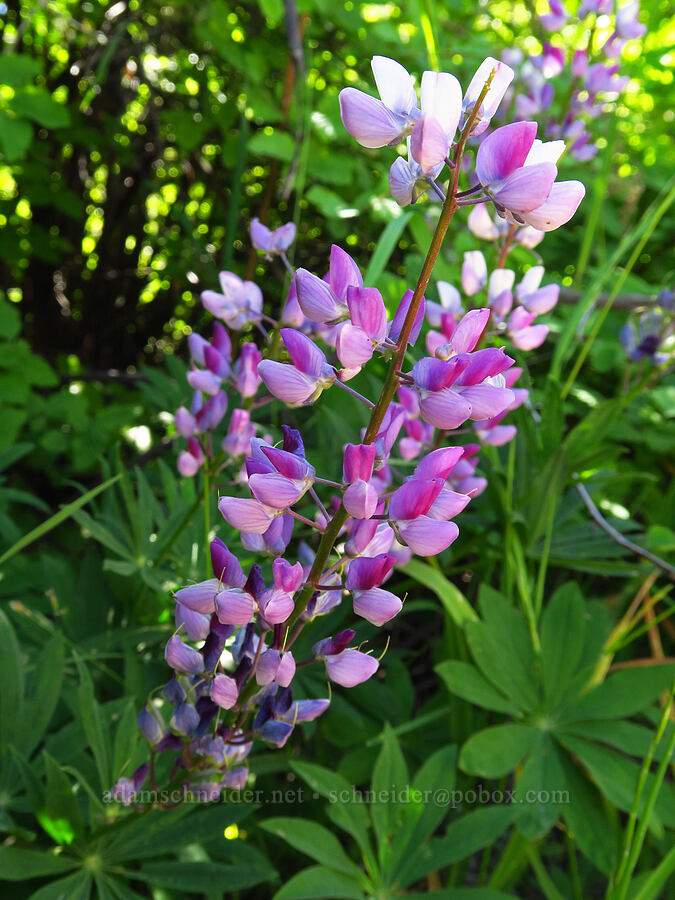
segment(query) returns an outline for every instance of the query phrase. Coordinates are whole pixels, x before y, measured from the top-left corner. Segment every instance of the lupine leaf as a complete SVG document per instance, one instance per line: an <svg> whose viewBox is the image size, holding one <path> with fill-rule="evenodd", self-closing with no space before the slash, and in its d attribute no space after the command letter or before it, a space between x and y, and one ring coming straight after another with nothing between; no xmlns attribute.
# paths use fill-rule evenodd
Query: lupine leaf
<svg viewBox="0 0 675 900"><path fill-rule="evenodd" d="M565 721L576 721L586 719L627 717L641 712L672 684L675 673L675 664L667 664L625 669L614 673L608 676L605 681L581 697L575 705L567 708L564 714Z"/></svg>
<svg viewBox="0 0 675 900"><path fill-rule="evenodd" d="M311 857L318 862L328 867L356 878L360 877L361 873L359 869L346 855L335 836L325 828L316 822L297 818L279 817L266 820L260 823L260 827L281 838L297 850Z"/></svg>
<svg viewBox="0 0 675 900"><path fill-rule="evenodd" d="M63 678L65 648L63 638L56 633L43 647L37 673L34 677L35 689L27 703L28 709L24 720L18 722L23 726L21 739L17 743L28 757L41 739L53 714L59 699Z"/></svg>
<svg viewBox="0 0 675 900"><path fill-rule="evenodd" d="M560 696L568 685L578 665L583 648L585 625L583 598L579 588L573 581L558 589L549 602L543 615L541 624L542 666L545 691L549 697Z"/></svg>
<svg viewBox="0 0 675 900"><path fill-rule="evenodd" d="M30 896L29 900L87 900L91 894L92 876L89 871L80 871L69 876L46 885L38 890Z"/></svg>
<svg viewBox="0 0 675 900"><path fill-rule="evenodd" d="M516 823L519 831L532 841L542 836L555 824L564 803L569 802L569 794L561 759L562 750L548 732L540 732L537 743L519 775L516 785L515 798L517 817Z"/></svg>
<svg viewBox="0 0 675 900"><path fill-rule="evenodd" d="M108 730L104 724L100 707L95 697L92 680L87 669L78 656L75 656L80 682L78 689L78 695L80 716L87 740L95 760L101 789L106 791L112 784L109 753L110 741Z"/></svg>
<svg viewBox="0 0 675 900"><path fill-rule="evenodd" d="M175 891L198 893L221 890L226 887L228 892L246 889L262 882L275 878L275 871L271 866L265 867L248 864L240 866L207 861L203 862L178 862L172 861L145 864L133 877L158 887L162 887Z"/></svg>
<svg viewBox="0 0 675 900"><path fill-rule="evenodd" d="M316 900L320 897L324 900L363 900L364 894L357 881L345 875L320 866L315 866L304 870L291 878L274 896L273 900Z"/></svg>
<svg viewBox="0 0 675 900"><path fill-rule="evenodd" d="M463 627L466 622L478 620L477 614L463 595L444 575L427 564L413 558L405 564L405 574L410 576L421 584L434 592L439 598L451 618L458 626Z"/></svg>
<svg viewBox="0 0 675 900"><path fill-rule="evenodd" d="M510 773L532 748L538 732L530 726L509 723L502 725L494 726L475 733L463 745L460 753L459 764L461 769L469 774L492 778L497 778Z"/></svg>
<svg viewBox="0 0 675 900"><path fill-rule="evenodd" d="M0 750L6 748L13 740L19 723L22 722L24 697L24 673L19 646L13 626L4 612L0 608L0 646L2 650L0 654Z"/></svg>
<svg viewBox="0 0 675 900"><path fill-rule="evenodd" d="M408 786L408 774L406 764L398 742L390 726L387 724L384 731L382 747L374 768L371 785L375 798L371 806L370 811L378 843L379 856L384 869L391 857L392 837L400 826L403 808L397 794Z"/></svg>
<svg viewBox="0 0 675 900"><path fill-rule="evenodd" d="M435 671L441 676L450 691L457 696L472 703L487 709L512 715L518 715L518 709L511 703L470 664L457 660L448 660L435 667Z"/></svg>
<svg viewBox="0 0 675 900"><path fill-rule="evenodd" d="M12 881L19 881L43 876L54 875L69 871L76 866L76 862L70 858L9 846L0 845L0 872L3 880Z"/></svg>

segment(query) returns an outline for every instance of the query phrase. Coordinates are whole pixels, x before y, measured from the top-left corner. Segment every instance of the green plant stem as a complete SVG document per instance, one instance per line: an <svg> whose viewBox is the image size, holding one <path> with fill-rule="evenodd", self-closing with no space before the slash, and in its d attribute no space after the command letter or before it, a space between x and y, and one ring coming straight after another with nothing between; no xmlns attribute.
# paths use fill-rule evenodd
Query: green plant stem
<svg viewBox="0 0 675 900"><path fill-rule="evenodd" d="M610 119L609 133L607 139L607 146L605 151L604 164L600 173L594 182L592 205L587 218L584 234L576 266L575 285L578 289L581 285L594 243L595 234L605 198L607 193L607 184L612 167L613 155L613 150L616 134L617 118L614 114Z"/></svg>
<svg viewBox="0 0 675 900"><path fill-rule="evenodd" d="M205 555L205 567L207 579L211 573L210 557L208 551L210 543L210 501L211 479L210 472L204 469L203 498L204 511Z"/></svg>
<svg viewBox="0 0 675 900"><path fill-rule="evenodd" d="M640 771L634 799L625 833L624 844L617 871L607 894L607 900L625 900L633 871L637 863L644 841L650 818L672 755L675 748L675 727L673 730L645 803L639 823L640 808L655 751L663 736L671 715L675 690L675 681L671 688L669 699L664 708L662 716Z"/></svg>
<svg viewBox="0 0 675 900"><path fill-rule="evenodd" d="M537 846L532 843L528 843L526 847L526 852L532 868L534 872L539 885L547 900L565 900L558 890L548 874L542 861Z"/></svg>
<svg viewBox="0 0 675 900"><path fill-rule="evenodd" d="M572 884L573 900L584 900L577 859L575 843L569 833L566 833L566 842L568 854L570 876Z"/></svg>

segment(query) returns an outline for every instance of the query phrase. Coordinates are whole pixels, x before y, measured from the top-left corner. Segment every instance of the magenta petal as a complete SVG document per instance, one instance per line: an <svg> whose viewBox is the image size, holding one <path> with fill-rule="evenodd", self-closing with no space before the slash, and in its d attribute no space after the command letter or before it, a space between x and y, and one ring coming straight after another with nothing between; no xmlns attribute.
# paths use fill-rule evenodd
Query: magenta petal
<svg viewBox="0 0 675 900"><path fill-rule="evenodd" d="M479 421L491 418L505 411L515 399L513 393L510 389L497 387L489 384L479 384L474 386L466 387L461 389L462 398L468 401L471 405L471 413L470 418L475 421Z"/></svg>
<svg viewBox="0 0 675 900"><path fill-rule="evenodd" d="M503 348L485 348L471 354L469 364L458 379L457 383L464 386L480 384L487 378L500 374L509 368L514 363L513 359L505 354Z"/></svg>
<svg viewBox="0 0 675 900"><path fill-rule="evenodd" d="M495 202L508 209L518 213L524 213L535 209L543 203L549 195L557 174L557 167L552 162L543 162L521 168L512 173L494 195Z"/></svg>
<svg viewBox="0 0 675 900"><path fill-rule="evenodd" d="M497 425L484 432L480 431L479 434L484 443L493 446L502 446L508 443L514 438L517 431L516 427L512 425Z"/></svg>
<svg viewBox="0 0 675 900"><path fill-rule="evenodd" d="M378 660L369 655L354 649L347 648L338 654L325 657L326 668L329 679L344 687L353 687L369 679L377 670L379 666Z"/></svg>
<svg viewBox="0 0 675 900"><path fill-rule="evenodd" d="M210 696L214 703L225 709L231 709L237 701L238 691L236 681L232 678L226 675L218 674L214 678L211 684L210 691Z"/></svg>
<svg viewBox="0 0 675 900"><path fill-rule="evenodd" d="M247 625L251 620L256 610L256 605L252 596L247 592L235 589L230 591L222 591L217 594L215 599L216 607L216 614L221 624L232 625Z"/></svg>
<svg viewBox="0 0 675 900"><path fill-rule="evenodd" d="M564 224L572 218L585 194L585 186L579 181L567 181L554 184L547 199L542 205L523 216L529 225L544 232L553 230Z"/></svg>
<svg viewBox="0 0 675 900"><path fill-rule="evenodd" d="M190 609L198 613L207 614L214 612L215 597L220 585L218 579L213 578L205 581L182 588L175 592L175 598L177 602Z"/></svg>
<svg viewBox="0 0 675 900"><path fill-rule="evenodd" d="M293 329L284 328L279 331L291 358L293 365L301 372L314 376L318 376L322 374L323 369L326 364L326 359L323 353L312 340L302 333Z"/></svg>
<svg viewBox="0 0 675 900"><path fill-rule="evenodd" d="M432 357L424 357L413 366L412 376L416 385L425 390L438 391L453 384L461 374L470 362L470 357L466 355L458 355L449 360L442 360Z"/></svg>
<svg viewBox="0 0 675 900"><path fill-rule="evenodd" d="M422 419L435 427L447 430L456 428L463 424L471 415L471 405L452 389L445 389L434 393L431 393L421 399L420 407Z"/></svg>
<svg viewBox="0 0 675 900"><path fill-rule="evenodd" d="M413 478L427 478L436 477L446 479L463 454L464 447L443 447L429 453L419 462L414 471Z"/></svg>
<svg viewBox="0 0 675 900"><path fill-rule="evenodd" d="M412 479L406 482L392 494L389 504L389 518L396 520L403 520L414 519L426 513L442 489L444 481L439 478L430 478L428 479Z"/></svg>
<svg viewBox="0 0 675 900"><path fill-rule="evenodd" d="M306 460L301 458L294 453L279 448L262 445L261 450L264 455L279 473L283 475L287 478L298 479L303 479L314 476L315 472L313 468Z"/></svg>
<svg viewBox="0 0 675 900"><path fill-rule="evenodd" d="M479 146L476 159L476 171L481 185L488 185L502 180L523 165L535 139L537 131L537 123L524 121L510 124L497 129L485 138Z"/></svg>
<svg viewBox="0 0 675 900"><path fill-rule="evenodd" d="M195 390L198 390L209 395L214 395L218 393L220 389L222 378L208 370L195 369L188 372L186 377L189 385Z"/></svg>
<svg viewBox="0 0 675 900"><path fill-rule="evenodd" d="M270 509L254 499L238 498L222 496L218 502L218 508L228 524L240 531L253 534L264 534L271 523L274 516L278 514L276 510Z"/></svg>
<svg viewBox="0 0 675 900"><path fill-rule="evenodd" d="M273 574L275 587L281 590L291 593L297 590L303 582L304 578L303 568L300 562L292 565L285 559L278 558L273 561Z"/></svg>
<svg viewBox="0 0 675 900"><path fill-rule="evenodd" d="M528 311L540 315L551 311L557 304L560 290L560 286L556 284L549 284L540 288L532 293L521 298L521 302Z"/></svg>
<svg viewBox="0 0 675 900"><path fill-rule="evenodd" d="M354 595L353 604L354 613L377 626L381 626L396 616L402 610L402 601L394 594L381 588L375 588L362 592L358 592Z"/></svg>
<svg viewBox="0 0 675 900"><path fill-rule="evenodd" d="M282 687L286 687L291 683L296 671L296 664L293 655L289 650L282 655L279 667L277 671L276 679L278 684Z"/></svg>
<svg viewBox="0 0 675 900"><path fill-rule="evenodd" d="M349 485L343 497L344 506L351 517L358 519L368 519L372 517L376 510L379 498L375 489L371 484L365 481L359 479Z"/></svg>
<svg viewBox="0 0 675 900"><path fill-rule="evenodd" d="M312 321L322 323L331 321L339 317L343 311L336 302L336 298L331 288L324 280L300 267L295 274L295 283L297 300L305 316Z"/></svg>
<svg viewBox="0 0 675 900"><path fill-rule="evenodd" d="M396 562L397 556L392 553L383 553L373 557L362 557L352 560L349 564L346 581L346 587L351 590L364 591L380 586L391 572Z"/></svg>
<svg viewBox="0 0 675 900"><path fill-rule="evenodd" d="M292 365L281 363L271 360L263 360L258 367L258 374L262 379L271 394L287 403L297 404L306 402L315 392L317 380L314 376L307 375L300 371Z"/></svg>
<svg viewBox="0 0 675 900"><path fill-rule="evenodd" d="M402 117L389 110L382 101L372 97L359 90L352 88L344 88L339 95L340 113L345 129L362 146L373 149L390 145L405 133L405 122Z"/></svg>
<svg viewBox="0 0 675 900"><path fill-rule="evenodd" d="M424 173L428 173L446 158L449 149L448 138L443 128L435 117L423 114L417 121L413 129L411 137L411 150L413 158L420 166Z"/></svg>
<svg viewBox="0 0 675 900"><path fill-rule="evenodd" d="M398 341L400 334L414 295L413 290L407 290L401 301L394 317L390 325L388 337L393 341ZM412 346L415 344L421 330L424 321L425 309L425 299L423 298L416 313L408 343Z"/></svg>
<svg viewBox="0 0 675 900"><path fill-rule="evenodd" d="M375 459L376 449L374 444L361 444L357 445L347 444L344 449L343 472L344 480L349 483L359 479L367 481L371 478Z"/></svg>
<svg viewBox="0 0 675 900"><path fill-rule="evenodd" d="M457 354L467 353L473 350L480 338L490 317L490 309L484 308L470 310L460 321L453 333L451 341L453 348Z"/></svg>
<svg viewBox="0 0 675 900"><path fill-rule="evenodd" d="M357 368L365 364L373 356L373 343L364 330L347 322L340 327L336 341L336 349L338 357L342 365L348 368Z"/></svg>
<svg viewBox="0 0 675 900"><path fill-rule="evenodd" d="M431 556L439 553L446 549L458 537L459 529L455 523L436 520L423 515L413 521L404 523L399 529L401 536L413 553L423 556Z"/></svg>
<svg viewBox="0 0 675 900"><path fill-rule="evenodd" d="M352 286L347 289L347 302L351 321L353 325L358 326L377 344L385 338L387 331L387 311L381 294L376 288L357 288Z"/></svg>
<svg viewBox="0 0 675 900"><path fill-rule="evenodd" d="M274 681L280 664L281 656L279 650L270 649L263 652L259 659L255 674L256 680L259 685L266 685Z"/></svg>
<svg viewBox="0 0 675 900"><path fill-rule="evenodd" d="M198 613L178 602L175 604L175 622L177 627L182 626L189 640L194 641L204 640L208 636L210 629L210 616Z"/></svg>

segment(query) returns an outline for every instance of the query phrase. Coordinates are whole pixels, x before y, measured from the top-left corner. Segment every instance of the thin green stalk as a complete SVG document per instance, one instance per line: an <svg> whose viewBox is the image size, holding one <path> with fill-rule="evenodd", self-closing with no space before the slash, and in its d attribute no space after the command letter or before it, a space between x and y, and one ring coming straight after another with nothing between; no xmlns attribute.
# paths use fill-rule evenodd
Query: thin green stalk
<svg viewBox="0 0 675 900"><path fill-rule="evenodd" d="M531 842L526 847L526 852L539 885L547 900L564 900L563 896L558 890L548 874L539 854L538 848Z"/></svg>
<svg viewBox="0 0 675 900"><path fill-rule="evenodd" d="M662 217L675 199L675 180L670 190L659 206L655 214L634 249L625 267L616 280L614 286L601 310L583 347L576 358L575 363L562 392L562 398L566 398L608 314L615 299L620 292L627 278Z"/></svg>
<svg viewBox="0 0 675 900"><path fill-rule="evenodd" d="M675 747L675 727L673 730L660 764L655 775L638 824L642 797L646 787L651 765L655 751L663 736L670 719L675 691L675 681L671 688L669 700L665 707L660 721L640 771L634 799L625 833L624 845L618 869L607 894L608 900L625 900L632 875L642 848L653 809Z"/></svg>
<svg viewBox="0 0 675 900"><path fill-rule="evenodd" d="M208 550L210 543L210 501L211 479L210 472L204 468L203 495L204 517L204 524L205 542L204 546L206 577L208 578L211 573L211 568Z"/></svg>
<svg viewBox="0 0 675 900"><path fill-rule="evenodd" d="M537 619L541 613L547 569L552 540L553 527L555 518L556 506L552 503L549 508L544 539L544 544L540 561L537 578L534 601L534 609Z"/></svg>
<svg viewBox="0 0 675 900"><path fill-rule="evenodd" d="M608 145L605 151L604 164L600 173L594 183L592 205L587 218L584 234L576 266L575 285L578 289L581 286L591 251L594 245L595 234L605 198L607 194L607 187L610 173L612 169L613 155L613 149L616 136L617 116L610 116L610 128L607 140Z"/></svg>
<svg viewBox="0 0 675 900"><path fill-rule="evenodd" d="M570 876L572 884L573 900L584 900L577 859L575 843L569 833L566 833L566 841L568 856Z"/></svg>

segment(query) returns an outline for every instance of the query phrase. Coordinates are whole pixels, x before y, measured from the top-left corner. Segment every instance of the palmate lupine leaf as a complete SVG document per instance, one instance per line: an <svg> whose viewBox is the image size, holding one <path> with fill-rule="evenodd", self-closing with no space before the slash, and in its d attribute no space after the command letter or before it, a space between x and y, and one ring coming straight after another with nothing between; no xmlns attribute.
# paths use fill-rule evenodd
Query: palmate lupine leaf
<svg viewBox="0 0 675 900"><path fill-rule="evenodd" d="M317 822L299 818L275 817L261 822L260 827L282 839L298 851L307 855L323 866L360 881L363 873L347 856L335 835Z"/></svg>

